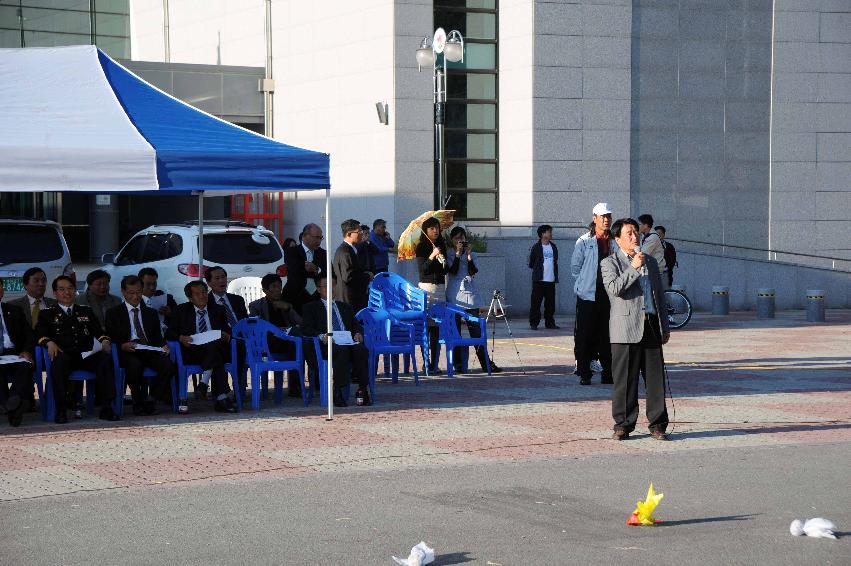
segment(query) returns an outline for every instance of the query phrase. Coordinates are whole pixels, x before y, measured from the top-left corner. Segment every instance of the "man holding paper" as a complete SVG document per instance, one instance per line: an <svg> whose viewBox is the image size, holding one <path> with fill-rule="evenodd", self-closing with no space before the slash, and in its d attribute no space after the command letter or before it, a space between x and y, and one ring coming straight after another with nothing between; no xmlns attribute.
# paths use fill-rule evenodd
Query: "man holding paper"
<svg viewBox="0 0 851 566"><path fill-rule="evenodd" d="M119 345L119 363L125 371L126 379L131 391L134 415L139 416L156 414L156 398L166 403L171 403L170 384L177 370L169 358L169 348L162 335L158 313L142 303L142 283L138 276L130 275L123 278L121 282L121 292L125 302L106 311L106 331L113 341ZM158 372L147 395L143 394L143 387L145 380L143 373L146 367Z"/></svg>
<svg viewBox="0 0 851 566"><path fill-rule="evenodd" d="M58 304L40 311L35 331L39 345L47 349L48 356L52 363L52 385L56 408L55 423L67 423L66 407L74 406L75 418L82 418L84 406L78 402L78 397L82 392L82 381L69 381L69 374L75 370L84 370L96 373L96 401L101 407L99 418L110 421L121 420L111 407L116 394L114 370L110 353L111 347L109 336L105 334L91 307L84 305L75 305L76 285L70 277L62 275L52 281L52 288Z"/></svg>
<svg viewBox="0 0 851 566"><path fill-rule="evenodd" d="M333 399L335 407L347 407L342 388L348 387L353 377L364 392L364 405L372 405L369 393L369 372L368 367L369 353L363 342L362 327L355 317L351 307L340 301L333 301L332 331L334 331L333 360L334 372L334 387ZM305 336L320 336L323 344L327 344L327 299L328 293L326 276L321 275L316 287L321 299L305 304L303 308L303 332ZM305 348L307 359L315 364L314 347ZM343 332L346 337L351 345L343 345ZM323 358L326 357L327 347L323 351Z"/></svg>
<svg viewBox="0 0 851 566"><path fill-rule="evenodd" d="M210 302L206 284L202 281L193 281L184 286L184 292L189 302L179 305L170 320L169 334L179 340L184 361L188 364L201 365L203 372L196 389L196 398L205 398L210 385L215 400L214 407L217 412L236 413L236 405L227 381L227 374L223 366L230 357L229 343L231 330L222 307ZM188 412L188 400L182 399L179 403L179 408L182 413Z"/></svg>
<svg viewBox="0 0 851 566"><path fill-rule="evenodd" d="M0 367L0 401L5 407L10 425L16 427L21 424L24 411L28 405L25 401L32 389L33 379L33 361L34 341L30 325L26 321L24 313L21 309L8 303L0 303L0 356L11 363L3 363ZM4 295L4 280L0 277L0 302ZM10 391L6 382L8 374L12 379L12 386Z"/></svg>

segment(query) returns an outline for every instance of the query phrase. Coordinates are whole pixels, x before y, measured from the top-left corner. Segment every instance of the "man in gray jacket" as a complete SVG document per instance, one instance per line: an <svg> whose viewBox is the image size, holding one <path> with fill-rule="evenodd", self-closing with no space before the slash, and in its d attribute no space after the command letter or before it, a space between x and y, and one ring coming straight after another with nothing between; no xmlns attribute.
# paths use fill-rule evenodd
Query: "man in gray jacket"
<svg viewBox="0 0 851 566"><path fill-rule="evenodd" d="M607 203L599 203L592 209L594 226L577 240L571 259L571 273L575 279L574 290L577 300L574 333L576 372L580 378L580 384L589 386L593 374L590 366L593 359L599 359L602 366L601 382L611 384L611 353L608 332L609 310L609 300L604 287L600 273L600 262L618 249L609 233L612 211Z"/></svg>
<svg viewBox="0 0 851 566"><path fill-rule="evenodd" d="M609 325L614 383L612 401L615 440L625 440L634 429L639 412L638 397L639 372L644 372L646 392L646 413L652 439L667 440L668 415L665 404L664 367L662 345L668 342L670 335L667 316L659 316L665 305L661 278L657 262L652 256L643 254L639 246L639 227L635 220L628 218L614 221L611 232L620 249L617 253L603 260L601 266L603 281L611 303L611 312Z"/></svg>

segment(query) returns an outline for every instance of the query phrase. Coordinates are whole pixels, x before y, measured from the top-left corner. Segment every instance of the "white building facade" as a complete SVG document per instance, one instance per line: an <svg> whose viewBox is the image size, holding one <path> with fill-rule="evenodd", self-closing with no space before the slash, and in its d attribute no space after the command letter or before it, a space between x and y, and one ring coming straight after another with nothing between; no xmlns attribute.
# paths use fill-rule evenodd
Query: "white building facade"
<svg viewBox="0 0 851 566"><path fill-rule="evenodd" d="M488 253L482 286L502 287L519 314L527 306L531 283L525 258L539 224L553 224L561 260L558 311L572 313L574 301L568 263L576 237L587 227L595 202L610 202L618 217L651 213L682 253L674 283L683 283L698 306L707 306L711 285L731 285L733 307L752 308L757 287L777 287L779 306L802 306L805 288L826 288L829 306L849 306L851 296L851 0L576 0L399 0L321 1L271 0L271 34L266 33L267 3L261 0L134 0L131 4L132 58L188 63L264 66L269 44L274 82L274 136L284 142L330 153L333 201L331 225L353 217L367 223L383 217L395 237L412 218L435 205L435 160L431 69L417 70L414 50L437 27L460 30L467 41L464 65L453 65L449 71L446 139L448 191L467 231L487 235ZM292 237L306 222L324 222L323 200L303 192L285 203ZM375 104L388 103L389 123L379 121Z"/></svg>

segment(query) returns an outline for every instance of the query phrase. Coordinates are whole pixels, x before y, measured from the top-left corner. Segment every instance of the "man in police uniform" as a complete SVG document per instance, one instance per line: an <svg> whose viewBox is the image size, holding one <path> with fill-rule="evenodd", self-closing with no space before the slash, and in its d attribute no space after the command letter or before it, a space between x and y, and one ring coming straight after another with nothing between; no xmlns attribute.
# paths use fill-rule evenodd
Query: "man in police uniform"
<svg viewBox="0 0 851 566"><path fill-rule="evenodd" d="M99 417L104 420L115 421L120 420L111 406L116 394L114 373L111 355L111 345L92 309L84 305L75 305L76 287L71 278L63 275L53 280L52 289L59 303L40 312L36 329L39 345L46 348L52 364L52 385L56 408L55 423L67 423L66 409L69 403L74 404L75 418L82 418L84 408L76 401L82 387L82 382L69 382L69 374L75 370L93 371L96 375L96 400L101 406ZM95 341L99 342L102 350L84 359L81 354L92 350Z"/></svg>

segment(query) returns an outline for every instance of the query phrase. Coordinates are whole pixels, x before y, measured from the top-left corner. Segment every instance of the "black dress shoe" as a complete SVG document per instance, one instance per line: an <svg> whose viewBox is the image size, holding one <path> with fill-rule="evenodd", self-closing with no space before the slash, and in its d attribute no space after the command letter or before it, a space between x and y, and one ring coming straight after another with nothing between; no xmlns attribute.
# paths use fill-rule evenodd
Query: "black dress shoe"
<svg viewBox="0 0 851 566"><path fill-rule="evenodd" d="M7 413L10 425L14 427L20 426L25 409L25 405L20 396L14 395L8 398L5 406Z"/></svg>
<svg viewBox="0 0 851 566"><path fill-rule="evenodd" d="M552 325L546 325L546 329L560 329L561 327L555 324L550 324Z"/></svg>
<svg viewBox="0 0 851 566"><path fill-rule="evenodd" d="M221 400L217 400L214 405L215 412L233 413L237 412L235 404L233 400L228 398Z"/></svg>
<svg viewBox="0 0 851 566"><path fill-rule="evenodd" d="M348 405L343 395L342 388L335 388L333 396L333 405L336 407L347 407Z"/></svg>
<svg viewBox="0 0 851 566"><path fill-rule="evenodd" d="M613 384L613 380L610 376L609 378L601 378L601 384Z"/></svg>
<svg viewBox="0 0 851 566"><path fill-rule="evenodd" d="M82 403L76 403L73 411L75 420L76 419L82 419L85 413L85 405Z"/></svg>
<svg viewBox="0 0 851 566"><path fill-rule="evenodd" d="M530 323L530 329L533 330L538 330L538 325L531 325Z"/></svg>
<svg viewBox="0 0 851 566"><path fill-rule="evenodd" d="M99 414L99 419L109 421L117 421L121 420L119 416L115 413L111 406L107 405L102 407Z"/></svg>
<svg viewBox="0 0 851 566"><path fill-rule="evenodd" d="M64 424L68 423L68 419L66 409L57 410L54 421L57 424Z"/></svg>
<svg viewBox="0 0 851 566"><path fill-rule="evenodd" d="M364 388L363 393L363 401L362 405L365 406L371 406L374 404L373 403L370 396L368 388Z"/></svg>
<svg viewBox="0 0 851 566"><path fill-rule="evenodd" d="M300 389L296 388L288 388L288 395L289 397L298 398L302 398L302 392Z"/></svg>
<svg viewBox="0 0 851 566"><path fill-rule="evenodd" d="M156 399L149 399L143 403L148 415L157 415Z"/></svg>
<svg viewBox="0 0 851 566"><path fill-rule="evenodd" d="M195 400L205 400L207 396L208 384L201 381L199 381L195 389Z"/></svg>
<svg viewBox="0 0 851 566"><path fill-rule="evenodd" d="M495 364L496 363L490 362L491 373L499 373L503 372L503 369Z"/></svg>

